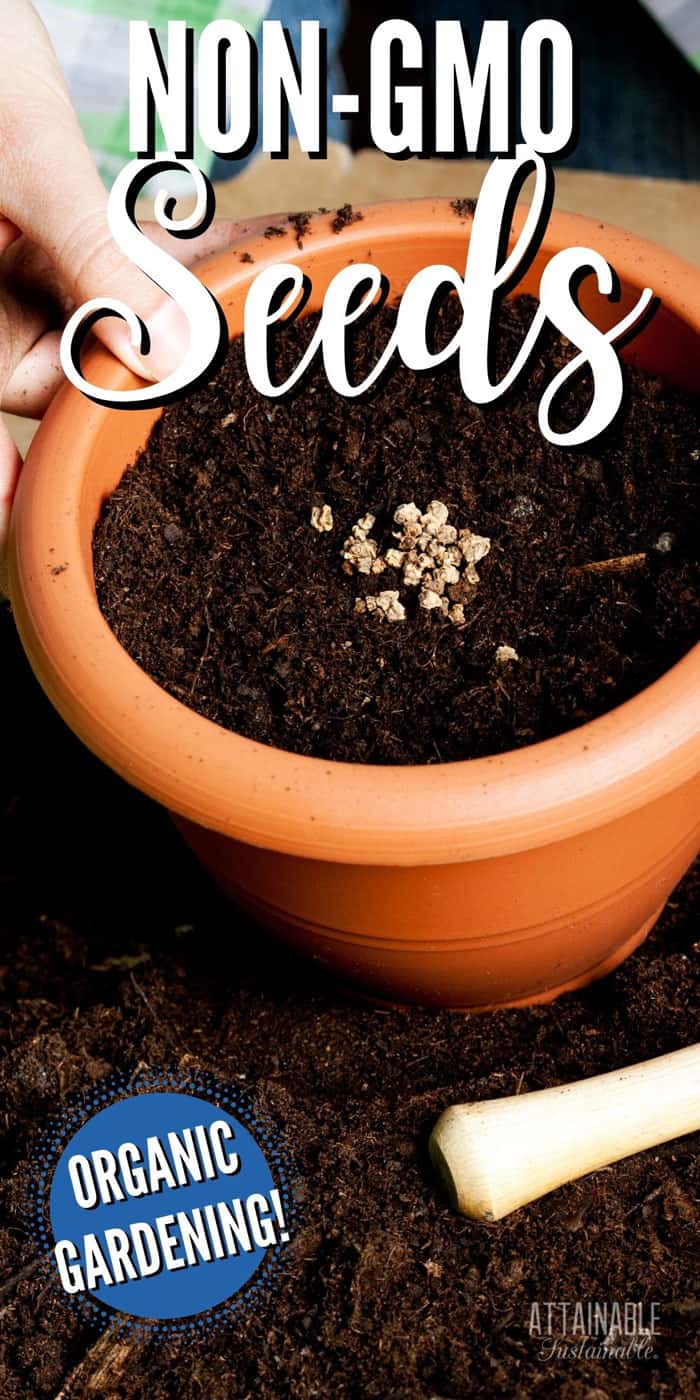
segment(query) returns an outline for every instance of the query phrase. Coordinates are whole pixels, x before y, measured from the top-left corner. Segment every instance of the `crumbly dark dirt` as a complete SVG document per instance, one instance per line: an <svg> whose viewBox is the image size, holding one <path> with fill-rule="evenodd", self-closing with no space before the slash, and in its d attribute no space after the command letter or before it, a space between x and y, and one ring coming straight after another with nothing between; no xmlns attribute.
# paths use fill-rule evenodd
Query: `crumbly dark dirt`
<svg viewBox="0 0 700 1400"><path fill-rule="evenodd" d="M310 227L311 221L311 214L304 211L289 215L287 221L293 228L298 249L302 250L304 246L304 239Z"/></svg>
<svg viewBox="0 0 700 1400"><path fill-rule="evenodd" d="M165 412L144 452L106 504L94 538L99 605L125 648L170 693L218 723L262 742L320 757L391 764L448 761L505 751L573 728L632 696L678 660L700 635L700 430L698 402L636 371L630 372L627 405L606 439L576 452L548 445L537 427L536 406L556 370L571 357L571 348L553 333L543 339L526 382L487 412L466 400L452 360L440 374L412 374L401 365L371 394L350 401L330 391L321 367L313 368L296 393L274 400L260 396L247 379L241 342L234 342L224 366L208 386ZM377 516L376 536L389 545L395 506L413 500L423 509L436 497L449 505L451 523L491 538L491 552L479 565L480 584L462 629L417 606L416 590L403 590L408 619L397 624L354 612L355 597L402 585L396 570L370 578L342 573L341 548L354 523L368 511ZM497 344L498 377L511 365L534 311L532 299L520 298L503 309ZM388 307L358 329L353 351L357 379L375 364L396 315ZM315 317L282 329L275 345L277 377L287 378L312 334ZM581 380L560 406L559 427L581 421L591 389ZM626 571L571 573L573 567L641 554L646 558ZM454 332L460 313L453 297L439 310L436 344ZM334 530L322 535L310 527L311 507L323 501L333 508ZM513 646L521 660L504 666L495 659L499 646Z"/></svg>
<svg viewBox="0 0 700 1400"><path fill-rule="evenodd" d="M460 218L465 220L474 216L477 202L475 198L461 197L463 198L456 198L451 201L451 207L454 213Z"/></svg>
<svg viewBox="0 0 700 1400"><path fill-rule="evenodd" d="M697 1351L700 1174L697 1135L670 1143L567 1186L493 1227L453 1216L433 1178L425 1150L430 1127L448 1103L530 1090L604 1071L694 1042L700 1001L700 869L687 877L647 943L613 977L553 1005L478 1017L414 1010L385 1010L350 1003L303 964L272 953L263 938L214 894L194 867L165 815L104 770L64 729L28 675L7 609L0 611L4 750L0 791L0 1396L12 1400L304 1400L467 1400L480 1395L511 1400L634 1400L643 1396L685 1400L698 1394ZM303 1226L275 1298L229 1330L195 1344L115 1342L81 1323L42 1278L29 1222L30 1161L44 1124L70 1093L142 1064L201 1067L248 1089L254 1103L274 1118L292 1146L305 1193ZM658 1301L662 1331L650 1360L543 1360L528 1327L532 1301Z"/></svg>
<svg viewBox="0 0 700 1400"><path fill-rule="evenodd" d="M360 210L354 210L350 203L346 203L336 210L331 226L334 233L338 234L351 225L362 220L364 216Z"/></svg>

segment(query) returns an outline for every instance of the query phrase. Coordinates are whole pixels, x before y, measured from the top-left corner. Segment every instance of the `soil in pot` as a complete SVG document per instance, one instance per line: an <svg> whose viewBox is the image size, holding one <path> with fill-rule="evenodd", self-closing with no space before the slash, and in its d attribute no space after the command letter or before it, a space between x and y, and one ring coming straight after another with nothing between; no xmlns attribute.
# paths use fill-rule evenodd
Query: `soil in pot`
<svg viewBox="0 0 700 1400"><path fill-rule="evenodd" d="M574 452L548 444L537 426L537 404L556 371L574 355L571 345L552 331L543 337L526 377L507 398L485 411L465 399L453 358L436 373L416 374L397 364L370 394L348 401L330 389L316 360L296 393L273 401L257 393L247 377L241 340L233 342L225 365L205 388L165 411L143 452L105 505L95 536L95 570L99 604L121 643L158 684L208 718L251 738L299 753L366 763L418 763L457 760L506 751L569 730L629 698L672 666L700 636L700 402L638 371L630 369L624 408L604 438ZM395 322L395 308L386 307L358 323L351 346L355 379L363 379L376 362ZM520 297L501 308L494 368L499 379L512 363L536 309L532 298ZM273 352L280 381L294 369L317 324L313 316L279 329ZM590 400L592 385L582 374L559 400L559 429L579 423ZM436 311L435 346L452 337L462 312L452 296Z"/></svg>

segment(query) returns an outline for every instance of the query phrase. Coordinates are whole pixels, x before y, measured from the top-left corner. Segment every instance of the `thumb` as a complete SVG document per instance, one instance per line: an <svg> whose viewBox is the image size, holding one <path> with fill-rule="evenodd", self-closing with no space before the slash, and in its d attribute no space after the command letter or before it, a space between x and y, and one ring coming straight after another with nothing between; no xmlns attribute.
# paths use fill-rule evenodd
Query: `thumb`
<svg viewBox="0 0 700 1400"><path fill-rule="evenodd" d="M111 235L107 219L107 195L80 132L70 131L59 143L54 167L61 170L60 191L44 180L37 189L34 170L30 188L16 197L26 211L21 218L22 229L50 258L67 302L78 306L94 298L121 299L149 325L151 347L147 359L142 359L132 346L125 323L112 316L101 318L94 327L99 338L134 372L149 379L163 379L179 365L187 348L188 328L185 316L173 302L162 308L161 326L152 314L164 299L161 289L121 252ZM3 200L5 211L13 221L20 222L20 213Z"/></svg>
<svg viewBox="0 0 700 1400"><path fill-rule="evenodd" d="M160 380L168 376L180 365L188 347L189 327L185 315L175 302L163 299L163 292L119 248L112 238L107 220L104 191L90 205L84 197L80 219L69 219L64 226L62 240L51 248L42 239L42 244L56 266L61 284L74 304L79 306L93 299L119 299L148 324L150 347L147 357L142 358L133 346L125 323L116 316L103 316L95 323L95 332L103 343L134 372L147 379Z"/></svg>

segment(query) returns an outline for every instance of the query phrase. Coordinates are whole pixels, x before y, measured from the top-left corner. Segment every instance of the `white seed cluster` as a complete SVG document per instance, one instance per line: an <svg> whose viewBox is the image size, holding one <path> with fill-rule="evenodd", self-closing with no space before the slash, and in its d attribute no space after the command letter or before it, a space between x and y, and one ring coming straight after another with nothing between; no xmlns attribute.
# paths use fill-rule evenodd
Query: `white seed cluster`
<svg viewBox="0 0 700 1400"><path fill-rule="evenodd" d="M434 499L423 513L414 502L401 504L394 513L394 522L397 527L392 533L396 544L380 555L377 542L369 536L376 518L369 514L362 517L353 528L352 534L344 543L342 553L344 571L348 573L376 574L388 569L400 571L404 587L419 589L419 605L426 610L438 610L457 626L465 625L465 605L473 596L480 580L475 566L490 550L490 540L467 529L459 530L449 523L449 509L443 502ZM404 620L405 612L397 590L385 590L374 598L356 599L356 612L380 612L390 620ZM379 599L391 600L380 605Z"/></svg>
<svg viewBox="0 0 700 1400"><path fill-rule="evenodd" d="M404 605L401 603L398 590L384 590L375 595L370 595L366 599L357 598L355 602L355 613L371 613L376 612L389 621L404 621L406 616Z"/></svg>
<svg viewBox="0 0 700 1400"><path fill-rule="evenodd" d="M375 523L375 516L368 513L359 519L352 529L352 534L344 542L342 553L344 572L350 575L355 572L367 575L382 573L386 566L384 560L380 559L377 541L368 537Z"/></svg>
<svg viewBox="0 0 700 1400"><path fill-rule="evenodd" d="M497 647L495 653L495 662L502 665L514 662L518 662L520 659L516 650L511 645L503 644Z"/></svg>

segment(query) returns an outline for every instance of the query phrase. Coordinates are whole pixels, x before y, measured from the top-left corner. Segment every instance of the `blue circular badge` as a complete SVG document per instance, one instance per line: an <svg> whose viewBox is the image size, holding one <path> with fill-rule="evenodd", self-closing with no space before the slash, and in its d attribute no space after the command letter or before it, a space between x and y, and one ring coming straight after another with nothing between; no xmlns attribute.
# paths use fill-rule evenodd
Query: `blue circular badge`
<svg viewBox="0 0 700 1400"><path fill-rule="evenodd" d="M259 1130L249 1114L192 1093L169 1089L122 1097L95 1112L76 1129L58 1156L47 1201L54 1259L63 1292L76 1301L87 1299L136 1318L162 1321L188 1318L219 1307L244 1289L267 1258L279 1254L291 1237L290 1201L279 1157L266 1132Z"/></svg>

